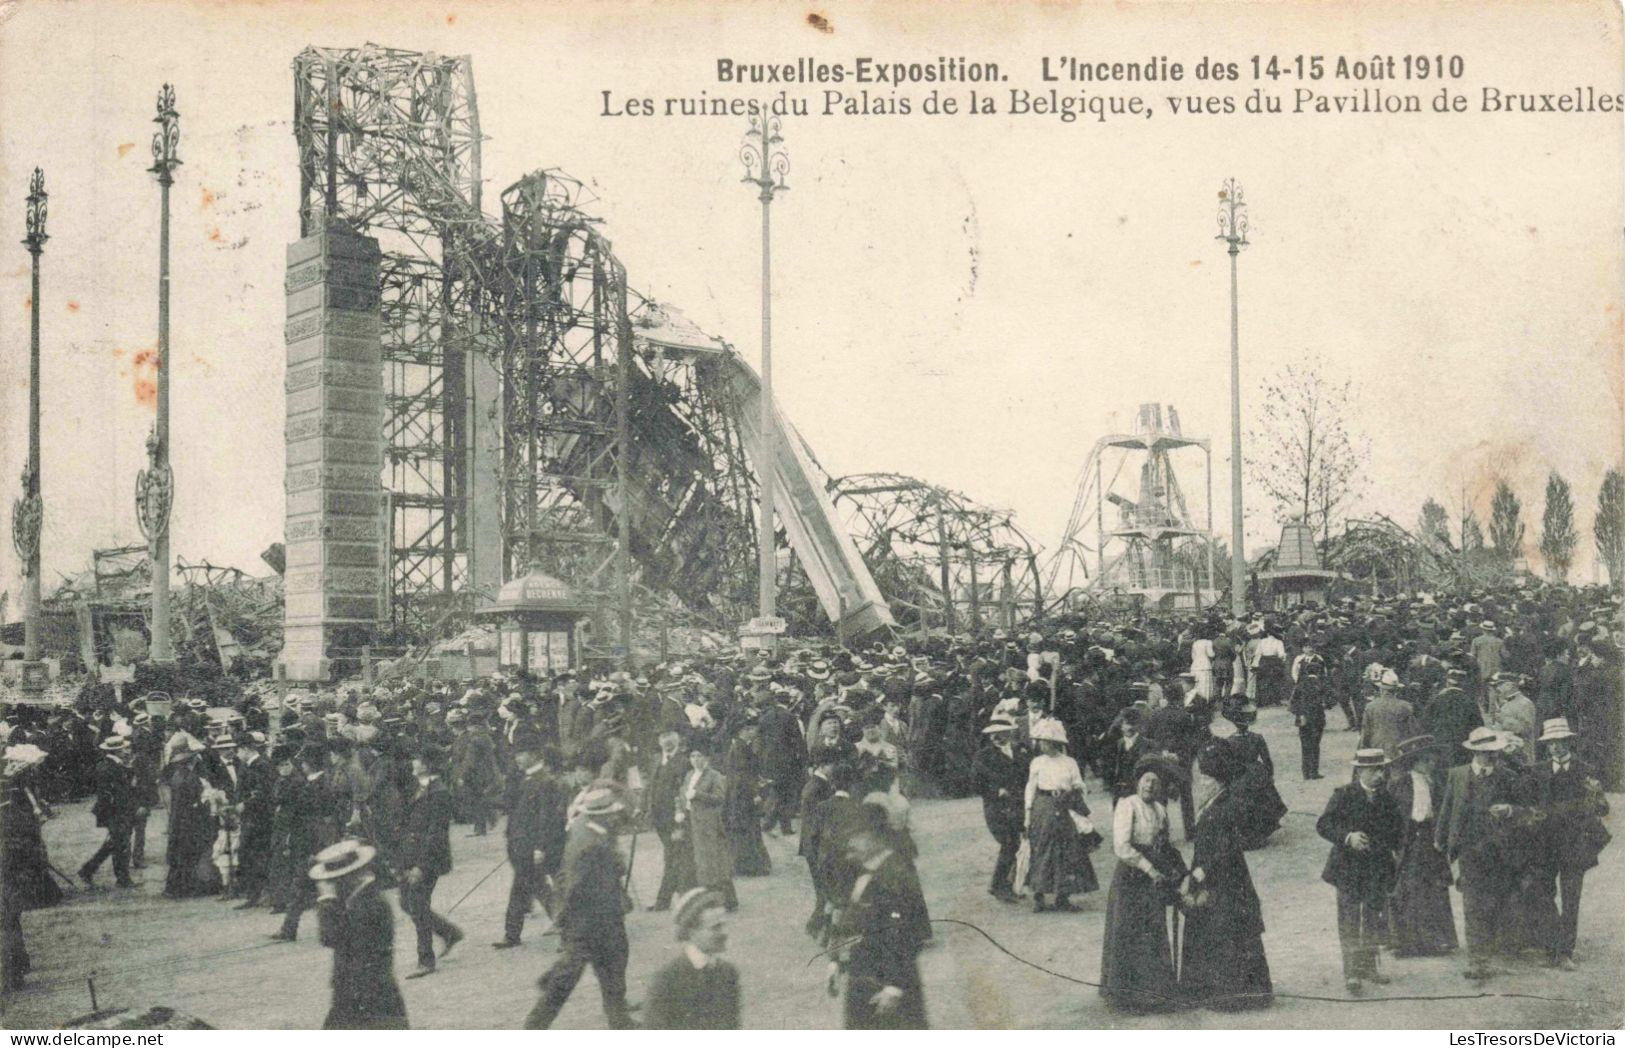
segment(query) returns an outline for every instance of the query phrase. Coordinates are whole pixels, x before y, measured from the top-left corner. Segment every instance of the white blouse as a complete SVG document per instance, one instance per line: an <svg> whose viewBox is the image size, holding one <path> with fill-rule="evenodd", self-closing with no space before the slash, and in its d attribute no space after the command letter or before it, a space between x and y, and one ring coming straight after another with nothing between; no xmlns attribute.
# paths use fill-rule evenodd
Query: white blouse
<svg viewBox="0 0 1625 1048"><path fill-rule="evenodd" d="M1113 851L1121 861L1152 875L1156 872L1152 864L1134 845L1150 846L1168 826L1168 818L1165 806L1161 803L1145 801L1136 794L1120 798L1114 810L1113 833Z"/></svg>
<svg viewBox="0 0 1625 1048"><path fill-rule="evenodd" d="M1052 756L1041 754L1032 758L1029 769L1029 777L1025 790L1025 806L1030 813L1037 791L1062 792L1073 789L1083 790L1084 786L1083 778L1077 762L1071 756L1060 754Z"/></svg>

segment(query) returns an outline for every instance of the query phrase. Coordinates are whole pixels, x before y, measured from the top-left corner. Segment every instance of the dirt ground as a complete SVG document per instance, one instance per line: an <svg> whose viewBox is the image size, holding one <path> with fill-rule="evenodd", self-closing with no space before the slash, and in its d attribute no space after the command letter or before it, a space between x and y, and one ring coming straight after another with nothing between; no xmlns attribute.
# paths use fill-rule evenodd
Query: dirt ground
<svg viewBox="0 0 1625 1048"><path fill-rule="evenodd" d="M1275 756L1278 785L1292 812L1266 849L1248 855L1268 926L1265 943L1278 997L1271 1010L1231 1016L1199 1010L1146 1019L1120 1017L1107 1010L1090 984L1098 975L1106 889L1079 899L1083 913L1038 915L988 897L986 884L995 853L976 800L920 801L913 810L921 873L938 938L920 957L930 1018L937 1028L1231 1028L1564 1029L1619 1028L1625 1015L1625 912L1620 905L1625 859L1617 841L1586 879L1576 972L1563 973L1520 960L1509 973L1480 986L1462 979L1462 957L1381 961L1393 984L1348 1001L1341 977L1333 890L1318 879L1328 847L1314 834L1314 822L1353 751L1355 734L1329 729L1323 753L1328 778L1305 784L1297 774L1298 742L1286 712L1266 709L1259 725ZM8 1000L0 1024L12 1029L54 1028L91 1010L90 978L101 1008L169 1005L221 1028L318 1028L328 1005L329 954L317 942L313 912L292 945L267 940L278 920L262 910L240 912L217 900L169 901L161 898L162 864L143 870L144 885L132 890L76 891L64 905L23 917L35 968L28 987ZM535 981L553 959L557 939L539 934L536 914L520 950L496 951L509 882L499 831L477 839L454 827L455 870L439 882L435 906L467 931L467 938L428 979L401 982L415 1028L516 1028L535 1000ZM794 839L768 838L774 874L737 882L742 905L730 926L730 957L742 972L744 1024L754 1028L836 1028L841 1007L824 993L825 964L801 929L812 895ZM630 914L629 999L640 1001L652 973L677 952L668 914ZM54 865L71 874L100 843L86 803L61 807L45 831ZM604 1028L599 996L589 971L559 1020L561 1028ZM647 904L659 879L659 843L647 833L639 841L633 884ZM413 968L412 926L402 915L396 925L396 973ZM1093 782L1089 800L1102 830L1109 833L1108 801ZM149 826L148 854L163 858L164 824L158 812ZM1103 887L1110 880L1113 860L1107 846L1092 856Z"/></svg>

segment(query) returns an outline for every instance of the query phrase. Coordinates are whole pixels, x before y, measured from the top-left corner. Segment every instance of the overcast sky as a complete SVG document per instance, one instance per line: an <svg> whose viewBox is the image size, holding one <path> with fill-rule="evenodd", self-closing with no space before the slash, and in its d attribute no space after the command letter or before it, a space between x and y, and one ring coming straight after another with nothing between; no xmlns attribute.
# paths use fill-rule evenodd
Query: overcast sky
<svg viewBox="0 0 1625 1048"><path fill-rule="evenodd" d="M775 203L775 380L780 401L830 474L900 471L1009 509L1048 548L1058 545L1090 445L1144 400L1176 405L1187 432L1215 436L1215 519L1228 521L1228 270L1214 221L1217 188L1231 175L1246 186L1254 241L1240 260L1244 394L1308 350L1359 389L1353 422L1370 440L1368 509L1411 524L1428 494L1454 505L1464 485L1486 514L1494 472L1505 470L1523 498L1532 546L1549 468L1574 482L1585 578L1590 578L1590 521L1603 469L1621 459L1621 121L1598 114L1176 118L1161 104L1154 118L1064 124L1052 118L814 118L786 122L793 191ZM138 541L131 495L152 413L136 398L133 356L156 343L158 192L147 168L156 89L173 80L183 120L173 226L175 553L263 571L257 553L282 536L283 247L299 233L290 61L303 46L378 44L473 56L483 133L486 207L525 171L558 166L585 180L634 284L757 359L759 211L736 160L742 120L602 118L601 90L630 97L741 93L713 82L717 57L754 61L966 58L999 62L1013 86L1036 87L1043 54L1121 60L1281 54L1461 53L1474 109L1481 83L1534 92L1622 90L1617 4L1312 6L1040 5L821 7L834 32L817 32L792 5L385 4L22 2L5 7L0 33L0 472L7 509L26 455L28 257L20 241L28 170L44 167L52 200L44 274L46 578L84 566L93 547ZM1268 506L1249 504L1249 547L1275 538ZM8 541L0 553L0 587L16 589L17 562ZM1182 478L1198 514L1203 486L1196 455ZM1214 93L1188 78L1175 93Z"/></svg>

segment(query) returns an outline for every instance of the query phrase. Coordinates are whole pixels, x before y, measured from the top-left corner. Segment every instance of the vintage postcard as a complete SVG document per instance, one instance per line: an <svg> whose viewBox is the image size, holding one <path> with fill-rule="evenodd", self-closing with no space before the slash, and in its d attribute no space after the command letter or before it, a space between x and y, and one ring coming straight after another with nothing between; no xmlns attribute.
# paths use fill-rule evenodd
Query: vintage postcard
<svg viewBox="0 0 1625 1048"><path fill-rule="evenodd" d="M6 0L0 3L0 448L9 540L0 551L1 1024L10 1030L723 1029L1399 1030L1533 1031L1606 1045L1625 1020L1625 852L1614 846L1625 787L1625 20L1615 0L1219 3L374 0Z"/></svg>

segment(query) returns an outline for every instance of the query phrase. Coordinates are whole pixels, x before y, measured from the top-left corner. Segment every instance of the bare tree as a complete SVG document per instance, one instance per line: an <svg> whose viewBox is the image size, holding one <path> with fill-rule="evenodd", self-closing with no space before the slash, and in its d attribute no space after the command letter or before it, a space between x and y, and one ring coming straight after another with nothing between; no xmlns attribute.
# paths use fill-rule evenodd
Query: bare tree
<svg viewBox="0 0 1625 1048"><path fill-rule="evenodd" d="M1560 582L1566 582L1579 534L1575 526L1571 491L1568 482L1553 470L1549 475L1545 494L1540 549L1551 578Z"/></svg>
<svg viewBox="0 0 1625 1048"><path fill-rule="evenodd" d="M1250 455L1247 464L1252 480L1271 499L1278 521L1301 520L1327 541L1336 518L1358 498L1364 488L1361 467L1369 448L1368 441L1354 430L1347 414L1355 394L1352 382L1327 380L1321 373L1317 359L1311 356L1299 365L1288 365L1278 376L1261 384L1259 417L1248 433Z"/></svg>
<svg viewBox="0 0 1625 1048"><path fill-rule="evenodd" d="M1610 584L1615 590L1625 584L1625 477L1617 468L1610 468L1606 473L1599 492L1597 509L1593 526L1596 548L1609 575Z"/></svg>

